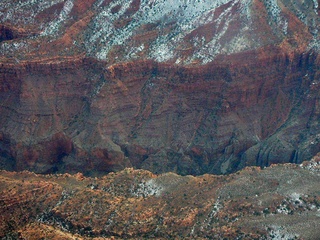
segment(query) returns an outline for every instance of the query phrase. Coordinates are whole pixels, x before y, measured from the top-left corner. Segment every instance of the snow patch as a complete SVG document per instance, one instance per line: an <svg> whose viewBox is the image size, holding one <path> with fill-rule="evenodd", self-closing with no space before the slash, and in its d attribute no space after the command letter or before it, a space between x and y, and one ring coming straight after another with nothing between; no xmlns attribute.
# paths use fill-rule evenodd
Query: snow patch
<svg viewBox="0 0 320 240"><path fill-rule="evenodd" d="M157 182L156 179L149 179L149 180L141 182L135 190L134 187L131 191L132 194L137 197L141 197L156 196L160 196L164 190L164 187Z"/></svg>
<svg viewBox="0 0 320 240"><path fill-rule="evenodd" d="M282 205L278 206L276 211L279 213L287 215L290 213L291 213L291 211L289 207L285 204L280 204Z"/></svg>
<svg viewBox="0 0 320 240"><path fill-rule="evenodd" d="M209 220L208 222L210 223L217 214L218 213L221 208L222 210L222 206L219 201L218 199L213 206L212 211L210 212L208 220Z"/></svg>
<svg viewBox="0 0 320 240"><path fill-rule="evenodd" d="M211 224L213 223L218 213L223 207L224 206L220 203L219 199L217 199L212 208L212 209L208 215L208 217L204 219L203 224L201 224L201 231L203 231L205 229L210 229Z"/></svg>
<svg viewBox="0 0 320 240"><path fill-rule="evenodd" d="M313 173L320 174L320 161L316 161L315 159L311 159L310 161L300 164L299 166L304 169L308 170Z"/></svg>
<svg viewBox="0 0 320 240"><path fill-rule="evenodd" d="M67 0L59 16L59 20L63 21L64 20L67 18L72 9L74 5L73 1L75 0Z"/></svg>
<svg viewBox="0 0 320 240"><path fill-rule="evenodd" d="M313 0L314 6L314 10L316 14L318 14L318 10L317 12L319 6L318 5L318 0Z"/></svg>
<svg viewBox="0 0 320 240"><path fill-rule="evenodd" d="M168 60L174 57L174 52L173 54L174 48L174 47L169 45L171 45L169 42L169 44L164 42L159 44L159 43L156 42L152 47L151 57L157 61L159 62L163 62Z"/></svg>
<svg viewBox="0 0 320 240"><path fill-rule="evenodd" d="M211 41L210 41L201 48L193 55L189 61L190 62L194 61L196 59L201 59L203 64L209 63L209 62L213 61L216 56L221 52L221 48L222 48L220 41L222 37L227 31L230 23L232 19L232 15L231 10L237 2L235 1L222 13L220 15L214 22L216 23L216 28L219 28L220 23L221 24L222 20L225 20L222 30L215 35Z"/></svg>
<svg viewBox="0 0 320 240"><path fill-rule="evenodd" d="M278 226L274 225L270 227L269 234L267 238L269 240L273 239L280 240L280 239L283 240L296 239L300 236L294 233L289 233L284 227L280 226Z"/></svg>
<svg viewBox="0 0 320 240"><path fill-rule="evenodd" d="M1 43L0 44L0 53L4 55L10 55L10 54L14 55L14 53L28 49L28 44L26 42L22 41L14 41L16 42L9 41L5 41Z"/></svg>
<svg viewBox="0 0 320 240"><path fill-rule="evenodd" d="M301 196L301 194L297 193L293 193L289 196L291 201L294 202L301 204L302 204L302 201L300 200Z"/></svg>
<svg viewBox="0 0 320 240"><path fill-rule="evenodd" d="M126 57L128 59L133 59L138 58L138 55L137 54L141 52L145 49L145 45L143 44L137 47L134 47L130 49Z"/></svg>
<svg viewBox="0 0 320 240"><path fill-rule="evenodd" d="M47 27L42 31L40 35L42 36L46 36L56 34L61 26L61 25L68 17L74 5L74 0L67 0L64 5L57 19L56 19L49 23Z"/></svg>
<svg viewBox="0 0 320 240"><path fill-rule="evenodd" d="M240 9L242 16L246 17L248 19L246 20L251 20L251 9L252 1L250 0L243 0L242 2L241 0L241 5Z"/></svg>
<svg viewBox="0 0 320 240"><path fill-rule="evenodd" d="M267 9L270 14L271 14L274 19L279 20L280 20L280 16L281 10L278 4L278 1L276 0L265 0L266 6Z"/></svg>
<svg viewBox="0 0 320 240"><path fill-rule="evenodd" d="M123 21L127 16L123 15L130 5L132 1L123 0L113 1L100 12L91 23L90 29L88 29L86 43L87 52L102 60L107 59L109 53L113 46L124 45L128 42L136 29L145 24L152 23L161 23L158 28L159 34L155 41L150 44L149 54L149 58L161 62L176 58L175 51L179 44L183 42L186 35L200 26L212 21L214 17L213 13L216 8L221 6L230 2L230 0L218 0L214 1L210 0L162 0L156 1L142 0L140 4L140 9L130 17L129 22L120 28L114 25L119 21ZM219 34L211 41L204 46L206 50L196 53L196 58L203 58L205 63L210 61L218 54L221 47L218 42L227 30L230 19L228 19L227 23ZM230 7L216 19L218 25L226 18L232 18L231 10L234 5L241 3L241 11L245 14L249 14L250 0L238 0L232 2ZM168 35L163 31L171 22L176 22ZM127 49L126 57L135 57L134 49ZM116 6L121 6L120 10L115 13L110 10ZM96 6L100 6L102 2L100 1Z"/></svg>
<svg viewBox="0 0 320 240"><path fill-rule="evenodd" d="M54 5L64 1L65 0L54 0L50 1L44 0L28 0L16 2L17 1L7 0L3 0L0 5L0 15L2 22L9 21L16 24L20 23L27 24L34 23L35 17L37 14L50 7ZM21 16L19 17L16 16Z"/></svg>
<svg viewBox="0 0 320 240"><path fill-rule="evenodd" d="M320 45L319 36L319 32L318 28L316 24L316 20L314 18L312 21L313 30L312 28L313 39L311 43L309 45L309 49L313 49L319 52L320 52Z"/></svg>
<svg viewBox="0 0 320 240"><path fill-rule="evenodd" d="M278 4L278 0L265 0L265 5L268 12L271 17L274 24L271 24L271 21L268 23L273 26L279 27L282 32L282 33L287 34L288 23L286 19L285 20L283 16L281 16L281 13L282 11Z"/></svg>

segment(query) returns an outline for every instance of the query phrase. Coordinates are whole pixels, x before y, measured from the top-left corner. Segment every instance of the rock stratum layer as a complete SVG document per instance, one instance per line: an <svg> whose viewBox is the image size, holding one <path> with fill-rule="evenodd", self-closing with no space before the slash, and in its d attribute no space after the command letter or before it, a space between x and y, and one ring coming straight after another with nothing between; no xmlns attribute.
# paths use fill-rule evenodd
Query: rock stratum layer
<svg viewBox="0 0 320 240"><path fill-rule="evenodd" d="M320 210L320 168L319 155L310 161L299 165L290 164L282 165L274 165L263 170L257 167L248 167L234 174L219 176L212 175L192 176L181 176L171 173L155 175L148 171L127 169L98 178L86 178L82 174L38 175L27 172L16 173L0 171L0 237L7 239L148 239L307 239L318 239L320 232L319 214Z"/></svg>
<svg viewBox="0 0 320 240"><path fill-rule="evenodd" d="M299 163L310 158L320 151L319 106L319 6L317 1L262 0L176 1L97 1L64 0L10 1L5 0L0 3L0 161L2 170L28 170L40 173L68 172L73 173L80 171L88 175L98 175L130 167L147 169L155 173L172 171L180 174L229 173L251 165L264 166L284 162Z"/></svg>

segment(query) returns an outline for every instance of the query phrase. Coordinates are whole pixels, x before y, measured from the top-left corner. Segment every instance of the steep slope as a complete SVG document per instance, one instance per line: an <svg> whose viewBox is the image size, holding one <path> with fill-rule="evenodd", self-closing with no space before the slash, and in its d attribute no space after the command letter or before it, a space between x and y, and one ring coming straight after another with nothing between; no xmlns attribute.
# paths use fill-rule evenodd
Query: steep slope
<svg viewBox="0 0 320 240"><path fill-rule="evenodd" d="M249 165L267 166L273 163L286 162L300 163L320 151L319 138L319 33L318 1L258 0L183 1L178 0L144 1L97 1L64 0L48 1L43 0L13 1L5 0L0 3L0 49L1 53L0 84L0 164L2 169L15 170L29 170L41 173L64 172L82 172L91 175L121 170L126 167L144 168L156 173L172 171L182 174L229 173Z"/></svg>
<svg viewBox="0 0 320 240"><path fill-rule="evenodd" d="M144 170L126 169L117 173L111 173L101 178L85 178L82 174L72 175L37 175L26 172L12 173L4 171L0 172L1 189L0 206L0 236L7 238L38 239L43 237L47 239L148 239L153 238L162 239L316 239L319 235L320 187L319 189L320 166L319 157L315 157L312 161L303 163L299 166L290 164L273 166L262 170L256 167L247 168L237 173L226 176L205 175L196 177L188 176L183 177L169 172L158 176Z"/></svg>

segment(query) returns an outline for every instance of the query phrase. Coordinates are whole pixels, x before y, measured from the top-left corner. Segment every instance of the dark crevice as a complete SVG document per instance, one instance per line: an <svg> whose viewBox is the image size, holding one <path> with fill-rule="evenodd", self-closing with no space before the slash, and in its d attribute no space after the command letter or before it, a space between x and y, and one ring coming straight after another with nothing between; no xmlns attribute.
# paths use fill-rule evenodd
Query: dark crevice
<svg viewBox="0 0 320 240"><path fill-rule="evenodd" d="M21 29L17 29L13 27L5 25L0 24L0 42L9 41L16 39L24 38L30 36L34 36L38 34L36 32L28 31Z"/></svg>
<svg viewBox="0 0 320 240"><path fill-rule="evenodd" d="M15 29L8 27L9 26L0 25L0 42L13 40L14 39L21 37L21 33L19 33L19 31Z"/></svg>

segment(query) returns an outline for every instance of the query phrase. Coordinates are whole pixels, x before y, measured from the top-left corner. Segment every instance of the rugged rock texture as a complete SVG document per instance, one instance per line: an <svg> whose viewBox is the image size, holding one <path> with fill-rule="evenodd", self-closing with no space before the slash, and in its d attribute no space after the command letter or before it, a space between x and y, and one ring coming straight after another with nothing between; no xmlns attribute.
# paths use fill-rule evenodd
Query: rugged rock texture
<svg viewBox="0 0 320 240"><path fill-rule="evenodd" d="M219 54L231 54L259 48L270 45L281 45L286 49L303 51L309 48L318 48L318 37L319 21L318 15L319 5L317 1L265 0L221 0L215 1L207 0L195 1L175 0L171 1L165 0L154 1L142 0L90 0L85 2L78 0L27 0L23 2L3 0L0 7L1 11L0 19L7 30L2 30L2 39L9 40L20 34L14 34L17 30L33 35L37 33L36 37L21 38L16 41L6 43L1 46L4 56L11 58L13 53L18 60L54 56L72 56L77 52L84 52L88 55L102 60L106 60L110 63L114 62L131 61L137 59L153 59L157 61L181 64L208 63L215 59Z"/></svg>
<svg viewBox="0 0 320 240"><path fill-rule="evenodd" d="M101 178L86 178L82 174L72 175L37 175L26 172L14 173L4 171L0 172L1 189L0 208L0 236L6 239L16 238L29 239L92 239L210 239L317 239L320 233L319 213L320 209L320 158L316 157L309 162L305 162L299 166L290 164L273 166L262 170L256 167L249 167L237 173L226 176L203 175L198 177L177 175L173 173L155 175L145 170L126 169L117 173L111 173Z"/></svg>
<svg viewBox="0 0 320 240"><path fill-rule="evenodd" d="M273 163L286 162L299 163L314 156L320 150L319 125L319 30L318 1L263 0L176 1L99 1L61 0L13 1L5 0L0 3L0 52L0 168L10 170L29 170L40 173L68 172L73 173L80 171L88 175L98 175L130 167L147 169L155 173L171 171L181 174L230 173L249 165L267 166Z"/></svg>
<svg viewBox="0 0 320 240"><path fill-rule="evenodd" d="M1 99L1 156L3 168L15 170L28 169L40 173L61 172L76 172L83 169L87 174L102 173L119 170L128 167L142 168L157 172L175 171L181 174L224 173L236 170L248 165L266 166L277 162L293 162L298 163L320 151L318 134L319 76L319 56L313 53L295 55L291 58L279 50L271 49L274 54L257 58L257 52L233 55L229 57L221 58L219 62L196 67L185 67L147 61L119 64L108 67L92 59L81 59L56 63L35 63L7 65L2 66Z"/></svg>

